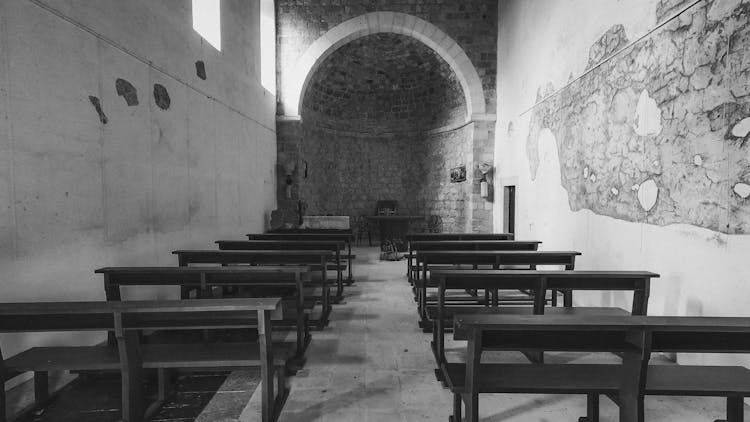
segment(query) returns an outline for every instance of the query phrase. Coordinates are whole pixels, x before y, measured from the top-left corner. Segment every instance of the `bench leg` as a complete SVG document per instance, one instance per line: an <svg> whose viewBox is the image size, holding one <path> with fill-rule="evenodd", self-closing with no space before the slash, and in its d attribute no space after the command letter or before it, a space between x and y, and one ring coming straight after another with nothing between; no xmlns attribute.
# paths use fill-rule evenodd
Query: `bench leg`
<svg viewBox="0 0 750 422"><path fill-rule="evenodd" d="M726 422L744 422L744 401L743 397L727 397L727 407Z"/></svg>
<svg viewBox="0 0 750 422"><path fill-rule="evenodd" d="M466 416L467 422L479 422L478 409L478 394L468 395L470 394L463 394L462 397L463 400L466 405Z"/></svg>
<svg viewBox="0 0 750 422"><path fill-rule="evenodd" d="M145 412L143 389L141 375L141 362L137 347L139 343L138 337L138 333L131 331L124 334L122 338L118 338L118 345L122 367L121 371L122 401L122 416L123 422L139 422L143 420Z"/></svg>
<svg viewBox="0 0 750 422"><path fill-rule="evenodd" d="M449 418L450 422L462 422L462 402L460 394L453 394L453 414L451 418Z"/></svg>
<svg viewBox="0 0 750 422"><path fill-rule="evenodd" d="M158 389L158 393L157 400L160 402L164 402L166 399L171 389L171 371L164 368L158 368L157 371Z"/></svg>
<svg viewBox="0 0 750 422"><path fill-rule="evenodd" d="M579 422L599 422L599 394L587 394L587 416L579 418Z"/></svg>
<svg viewBox="0 0 750 422"><path fill-rule="evenodd" d="M34 371L34 390L35 400L36 404L40 405L44 403L49 397L49 391L48 372L44 371Z"/></svg>
<svg viewBox="0 0 750 422"><path fill-rule="evenodd" d="M7 421L6 416L7 409L6 400L6 395L5 388L4 385L1 392L0 390L0 422L5 422Z"/></svg>

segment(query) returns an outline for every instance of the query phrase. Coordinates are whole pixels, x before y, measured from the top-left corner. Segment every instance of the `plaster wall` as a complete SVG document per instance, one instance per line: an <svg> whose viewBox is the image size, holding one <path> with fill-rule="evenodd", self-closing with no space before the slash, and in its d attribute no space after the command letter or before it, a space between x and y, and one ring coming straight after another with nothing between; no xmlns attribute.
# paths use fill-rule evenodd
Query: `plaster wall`
<svg viewBox="0 0 750 422"><path fill-rule="evenodd" d="M104 298L101 276L92 273L98 267L125 265L177 265L171 251L180 248L211 247L214 240L262 230L275 202L275 94L267 92L260 86L259 1L222 0L223 51L217 51L192 30L191 1L115 0L3 0L0 4L0 242L0 295L4 301L99 300ZM5 357L33 344L51 343L55 336L37 335L2 339ZM138 289L125 292L129 298L176 297L176 291ZM138 104L128 105L115 86L120 78L136 89ZM164 110L155 103L154 84L161 84L170 96L169 107ZM195 61L205 62L206 80L197 77ZM97 98L105 119L97 112L89 96ZM67 334L58 336L62 342L81 342ZM86 341L99 341L87 334Z"/></svg>
<svg viewBox="0 0 750 422"><path fill-rule="evenodd" d="M581 250L577 269L650 270L662 275L652 282L649 314L658 315L748 316L750 236L743 233L750 204L733 186L749 182L747 136L729 136L741 118L727 112L711 120L712 109L735 110L727 103L747 104L747 38L748 1L733 0L700 1L673 21L669 18L694 2L642 0L509 1L500 2L499 18L498 75L499 118L496 129L496 191L507 185L517 185L516 238L543 240L542 249ZM593 292L574 296L578 304L629 308L632 294ZM680 363L701 362L750 363L744 356L679 355ZM644 35L648 36L608 61L602 59ZM502 227L503 207L495 207L495 227ZM620 103L620 94L631 91L637 95ZM697 70L707 75L706 83L697 84ZM718 175L711 184L701 182L715 171ZM656 189L644 185L649 178L656 182ZM643 90L652 101L639 101Z"/></svg>

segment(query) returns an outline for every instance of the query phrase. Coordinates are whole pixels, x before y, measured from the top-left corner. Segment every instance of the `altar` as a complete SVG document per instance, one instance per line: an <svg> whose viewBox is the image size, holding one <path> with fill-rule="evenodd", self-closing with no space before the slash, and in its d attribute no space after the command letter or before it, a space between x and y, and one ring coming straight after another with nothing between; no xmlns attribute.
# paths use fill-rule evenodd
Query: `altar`
<svg viewBox="0 0 750 422"><path fill-rule="evenodd" d="M407 250L406 245L406 236L409 230L409 221L425 220L425 216L403 215L376 215L374 216L366 216L367 219L377 222L379 227L381 244L385 240L398 240L399 252L403 252Z"/></svg>

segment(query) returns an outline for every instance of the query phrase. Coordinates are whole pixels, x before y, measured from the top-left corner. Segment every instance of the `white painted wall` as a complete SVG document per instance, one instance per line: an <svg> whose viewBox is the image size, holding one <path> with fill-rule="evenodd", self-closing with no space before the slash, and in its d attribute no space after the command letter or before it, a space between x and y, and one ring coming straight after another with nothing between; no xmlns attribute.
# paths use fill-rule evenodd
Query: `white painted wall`
<svg viewBox="0 0 750 422"><path fill-rule="evenodd" d="M4 0L0 2L0 290L2 301L103 300L102 278L92 273L98 267L118 265L177 265L171 251L180 248L214 248L213 241L220 238L240 238L244 233L262 230L275 203L275 97L260 86L259 0L222 0L222 52L216 50L193 31L190 1L130 0ZM3 337L3 352L6 357L29 345L50 342L52 336ZM139 106L128 107L115 90L115 79L124 78L138 88ZM164 84L171 98L171 108L162 111L154 102L153 84ZM175 297L175 292L137 290L129 292L130 297ZM109 121L103 125L87 97L98 96ZM208 79L204 81L196 76L195 61L204 60Z"/></svg>
<svg viewBox="0 0 750 422"><path fill-rule="evenodd" d="M657 0L508 0L500 2L499 19L498 83L499 115L496 133L496 191L501 192L502 185L517 184L517 239L542 239L544 250L573 249L583 253L576 267L580 269L609 269L650 270L661 274L661 278L653 281L649 312L654 315L750 316L750 259L750 235L727 235L694 226L677 224L660 227L646 223L625 221L595 214L588 210L572 212L561 179L557 147L552 132L543 129L539 142L540 167L536 180L532 182L526 148L531 113L523 113L536 102L537 89L551 83L558 88L584 72L591 45L613 25L622 23L630 39L636 39L656 26ZM617 306L629 308L632 295L623 293L578 293L575 300L582 305ZM679 362L750 362L745 356L679 356ZM496 227L502 227L503 206L496 206L494 215Z"/></svg>

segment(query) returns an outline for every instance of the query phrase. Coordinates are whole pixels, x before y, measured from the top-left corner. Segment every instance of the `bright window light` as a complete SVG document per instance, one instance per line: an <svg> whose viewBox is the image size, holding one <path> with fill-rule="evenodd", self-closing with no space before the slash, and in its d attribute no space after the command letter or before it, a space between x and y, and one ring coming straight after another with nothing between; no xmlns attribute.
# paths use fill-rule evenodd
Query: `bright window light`
<svg viewBox="0 0 750 422"><path fill-rule="evenodd" d="M260 38L261 68L261 83L263 87L271 93L275 94L276 84L276 42L275 19L274 0L261 0Z"/></svg>
<svg viewBox="0 0 750 422"><path fill-rule="evenodd" d="M218 50L221 51L221 0L192 0L193 29L198 33L209 43Z"/></svg>

